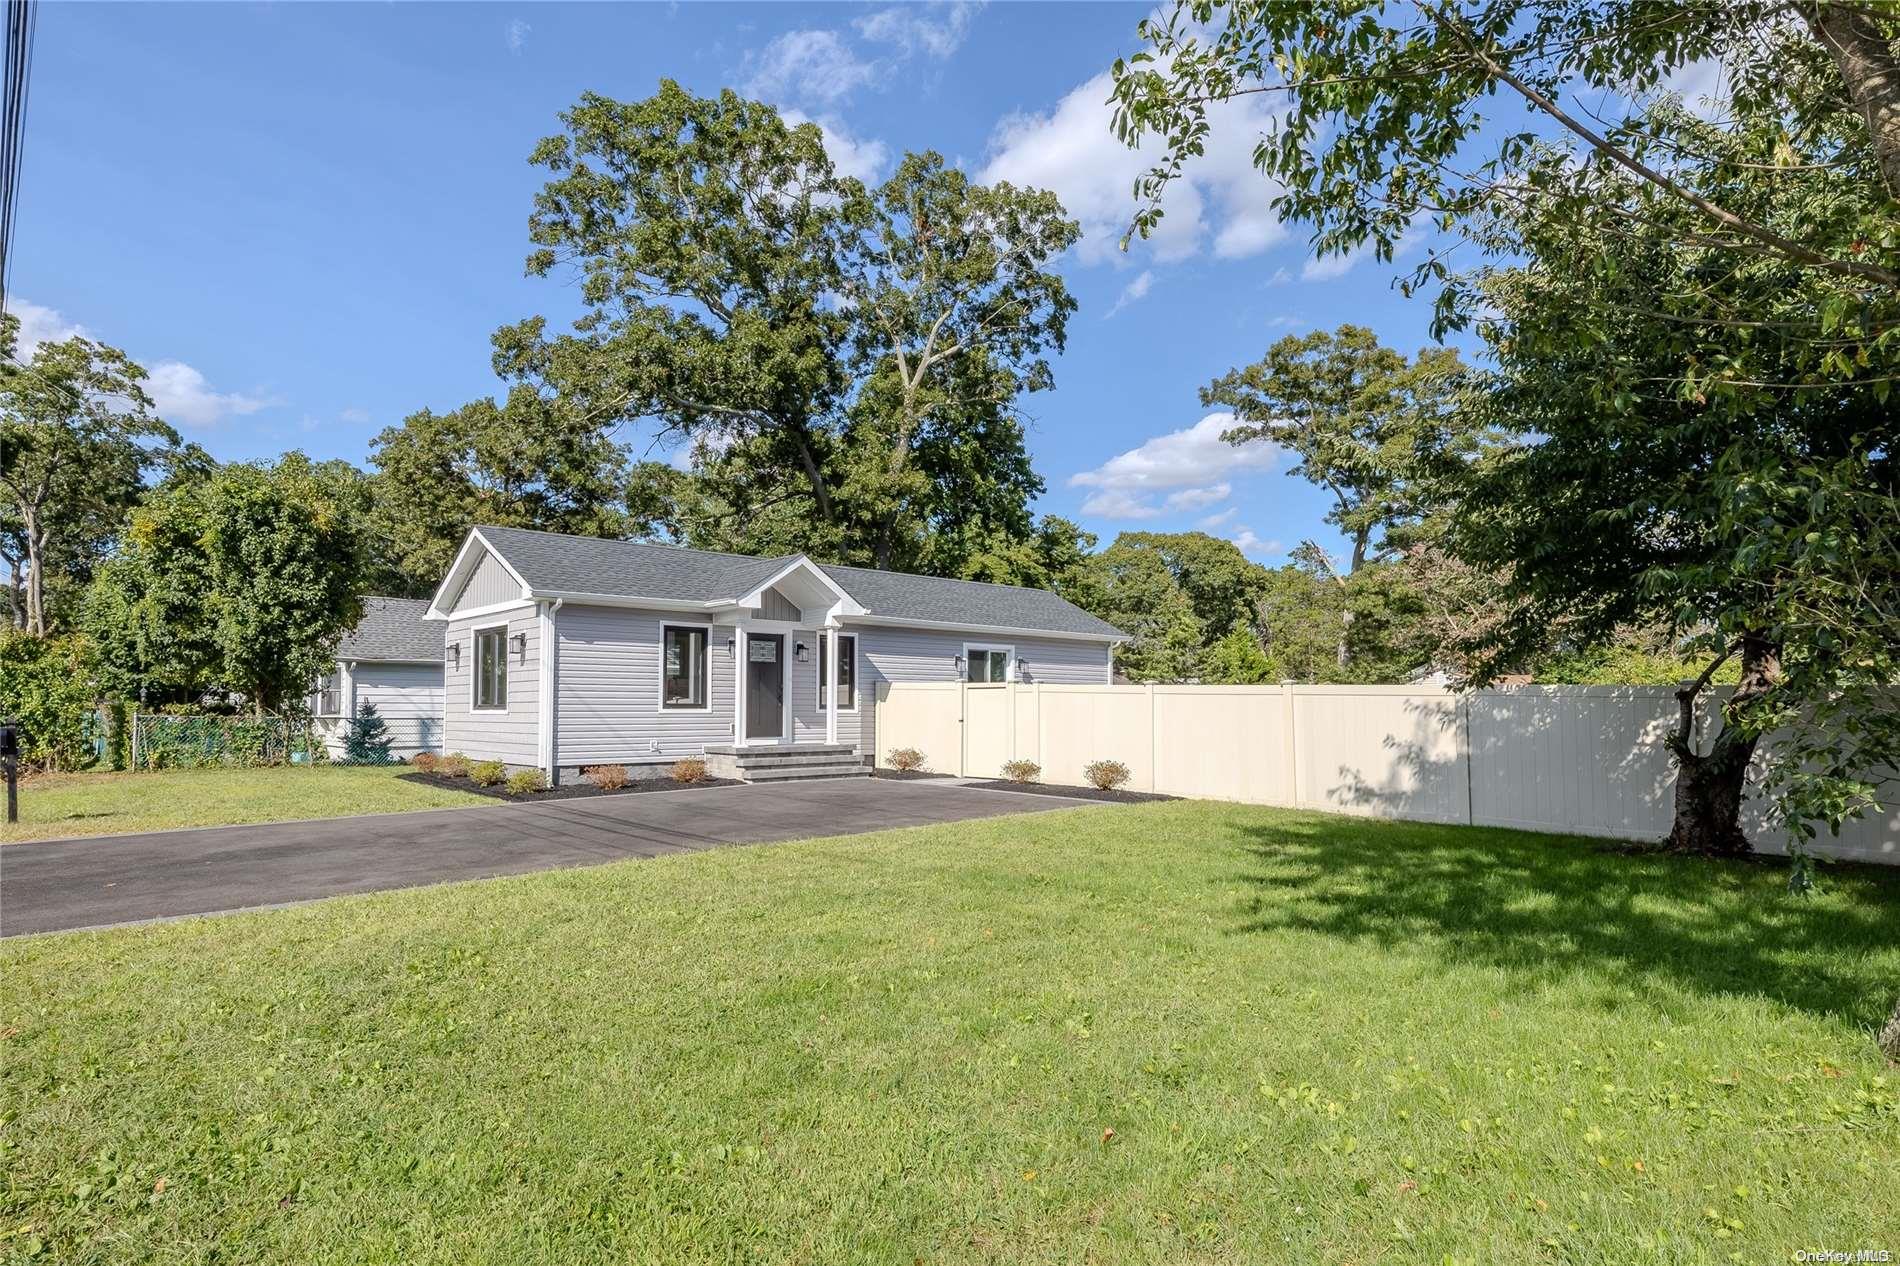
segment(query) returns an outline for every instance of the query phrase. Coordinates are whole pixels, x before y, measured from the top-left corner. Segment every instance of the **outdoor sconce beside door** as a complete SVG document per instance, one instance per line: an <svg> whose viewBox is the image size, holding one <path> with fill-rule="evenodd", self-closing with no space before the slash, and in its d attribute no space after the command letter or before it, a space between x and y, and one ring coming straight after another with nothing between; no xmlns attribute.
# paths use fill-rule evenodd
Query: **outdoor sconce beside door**
<svg viewBox="0 0 1900 1266"><path fill-rule="evenodd" d="M810 647L806 644L802 642L795 643L795 660L800 663L808 662L810 658Z"/></svg>

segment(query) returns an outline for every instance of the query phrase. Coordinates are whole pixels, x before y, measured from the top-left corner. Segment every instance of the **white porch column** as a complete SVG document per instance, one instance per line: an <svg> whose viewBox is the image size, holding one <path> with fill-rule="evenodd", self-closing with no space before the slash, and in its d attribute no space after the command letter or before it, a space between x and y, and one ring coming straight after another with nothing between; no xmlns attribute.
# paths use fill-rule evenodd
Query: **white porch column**
<svg viewBox="0 0 1900 1266"><path fill-rule="evenodd" d="M747 634L743 625L734 629L735 660L734 746L745 746L747 722L746 694Z"/></svg>
<svg viewBox="0 0 1900 1266"><path fill-rule="evenodd" d="M356 695L356 686L354 673L355 661L340 661L338 666L340 679L340 706L344 718L354 718L357 710Z"/></svg>
<svg viewBox="0 0 1900 1266"><path fill-rule="evenodd" d="M838 634L836 623L832 623L825 628L826 646L826 699L828 705L826 715L826 743L834 746L838 740L838 716L840 708L839 681L840 677Z"/></svg>
<svg viewBox="0 0 1900 1266"><path fill-rule="evenodd" d="M559 643L556 615L562 600L540 603L537 611L539 652L538 674L537 759L550 788L558 784L557 700Z"/></svg>

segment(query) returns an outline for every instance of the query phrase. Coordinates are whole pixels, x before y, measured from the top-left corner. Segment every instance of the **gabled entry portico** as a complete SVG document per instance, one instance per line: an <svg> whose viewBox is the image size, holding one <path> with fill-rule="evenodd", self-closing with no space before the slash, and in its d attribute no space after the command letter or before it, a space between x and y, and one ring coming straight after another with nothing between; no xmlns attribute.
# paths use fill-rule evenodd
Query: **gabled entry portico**
<svg viewBox="0 0 1900 1266"><path fill-rule="evenodd" d="M804 689L826 700L824 747L837 746L837 706L841 676L837 630L842 619L863 614L863 609L817 566L801 556L739 599L731 612L714 615L715 625L730 624L735 642L733 659L735 712L733 747L813 746L810 741L800 745L793 721L793 698ZM825 640L824 655L814 655L809 630ZM821 662L828 679L819 691L816 675ZM806 630L806 641L800 642L800 630Z"/></svg>

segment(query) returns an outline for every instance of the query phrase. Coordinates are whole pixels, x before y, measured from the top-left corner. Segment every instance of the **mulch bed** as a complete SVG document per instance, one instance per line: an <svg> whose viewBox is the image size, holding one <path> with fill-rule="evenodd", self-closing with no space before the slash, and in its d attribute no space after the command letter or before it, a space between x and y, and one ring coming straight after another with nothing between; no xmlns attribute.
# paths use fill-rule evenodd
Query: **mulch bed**
<svg viewBox="0 0 1900 1266"><path fill-rule="evenodd" d="M876 778L902 781L942 779L951 777L951 775L921 770L900 770L884 768L876 768L871 775Z"/></svg>
<svg viewBox="0 0 1900 1266"><path fill-rule="evenodd" d="M1182 797L1156 793L1145 793L1120 790L1100 790L1090 787L1056 786L1037 783L1019 783L1006 780L990 780L964 784L976 788L1114 803L1140 803L1178 800Z"/></svg>
<svg viewBox="0 0 1900 1266"><path fill-rule="evenodd" d="M646 792L734 786L741 785L738 780L710 778L691 783L680 782L670 778L631 779L625 786L614 791L605 791L586 781L551 789L517 795L508 791L504 785L482 786L467 777L452 777L444 774L413 771L399 775L400 779L432 786L468 792L516 803L585 798Z"/></svg>

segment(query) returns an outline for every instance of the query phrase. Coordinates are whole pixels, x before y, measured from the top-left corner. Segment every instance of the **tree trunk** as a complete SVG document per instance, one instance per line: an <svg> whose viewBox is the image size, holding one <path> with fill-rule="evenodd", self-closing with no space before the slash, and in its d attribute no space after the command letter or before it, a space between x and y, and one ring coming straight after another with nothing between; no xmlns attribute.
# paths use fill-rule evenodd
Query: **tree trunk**
<svg viewBox="0 0 1900 1266"><path fill-rule="evenodd" d="M1870 5L1814 0L1796 6L1815 36L1834 61L1852 102L1865 121L1889 196L1900 200L1900 64Z"/></svg>
<svg viewBox="0 0 1900 1266"><path fill-rule="evenodd" d="M1900 1063L1900 1002L1897 1002L1893 1013L1880 1033L1878 1040L1880 1048L1890 1060Z"/></svg>
<svg viewBox="0 0 1900 1266"><path fill-rule="evenodd" d="M1725 712L1722 727L1706 752L1697 752L1693 740L1696 704L1716 669L1728 658L1727 654L1709 665L1700 679L1678 692L1679 726L1666 742L1678 762L1673 825L1664 843L1669 850L1714 856L1743 856L1753 851L1740 822L1741 803L1748 767L1759 741L1759 733L1738 721L1746 707L1767 695L1779 676L1778 648L1752 632L1741 639L1742 674Z"/></svg>
<svg viewBox="0 0 1900 1266"><path fill-rule="evenodd" d="M27 551L26 600L26 629L34 637L44 637L46 633L44 613L44 572L43 557L45 541L37 510L22 500L19 505L22 518L23 536Z"/></svg>
<svg viewBox="0 0 1900 1266"><path fill-rule="evenodd" d="M8 563L10 574L8 594L11 628L22 631L25 627L25 615L23 594L21 565L19 560L8 557Z"/></svg>

